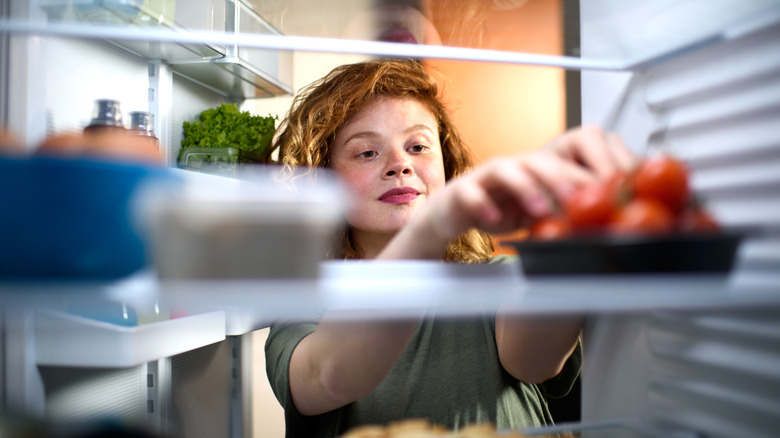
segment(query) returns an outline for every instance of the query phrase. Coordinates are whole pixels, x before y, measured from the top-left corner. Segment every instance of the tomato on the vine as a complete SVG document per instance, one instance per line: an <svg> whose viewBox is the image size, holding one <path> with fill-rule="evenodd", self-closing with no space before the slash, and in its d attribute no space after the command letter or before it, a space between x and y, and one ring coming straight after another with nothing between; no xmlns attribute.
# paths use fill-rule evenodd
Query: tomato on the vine
<svg viewBox="0 0 780 438"><path fill-rule="evenodd" d="M679 215L688 205L690 197L690 192L688 170L685 164L665 153L658 153L643 160L635 172L632 182L633 192L636 197L655 200L666 206L673 215Z"/></svg>
<svg viewBox="0 0 780 438"><path fill-rule="evenodd" d="M612 234L621 235L657 235L673 232L675 224L674 215L662 204L652 199L635 198L619 209L613 216L609 224L609 230Z"/></svg>
<svg viewBox="0 0 780 438"><path fill-rule="evenodd" d="M570 226L565 218L558 216L550 216L537 221L530 227L530 238L538 240L553 240L567 237L570 233Z"/></svg>

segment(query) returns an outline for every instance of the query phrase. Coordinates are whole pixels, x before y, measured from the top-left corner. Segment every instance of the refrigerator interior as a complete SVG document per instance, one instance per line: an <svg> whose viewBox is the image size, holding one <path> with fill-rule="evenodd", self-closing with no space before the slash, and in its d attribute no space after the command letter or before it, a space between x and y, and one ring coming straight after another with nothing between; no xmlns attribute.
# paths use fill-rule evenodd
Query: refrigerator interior
<svg viewBox="0 0 780 438"><path fill-rule="evenodd" d="M708 4L655 2L639 5L606 1L582 1L582 56L612 57L649 50L658 51L685 38L704 34L723 26L716 36L676 56L626 72L606 73L587 71L582 73L583 123L596 123L616 129L632 144L644 144L647 149L664 148L685 159L693 170L692 185L724 225L754 231L741 246L738 268L730 281L747 287L763 285L777 294L780 283L778 264L780 241L777 227L780 217L780 151L777 138L780 95L780 59L777 51L780 28L777 24L777 2L721 2ZM659 311L641 314L603 315L592 319L586 330L586 365L583 372L583 419L597 421L618 418L640 418L663 429L665 433L693 431L706 436L772 436L780 425L780 383L777 372L780 361L780 344L777 306L759 307L749 309L684 311ZM748 6L756 8L741 21L731 23L737 12Z"/></svg>
<svg viewBox="0 0 780 438"><path fill-rule="evenodd" d="M772 437L780 427L780 130L780 1L655 1L585 0L579 1L579 57L566 53L514 53L435 46L351 44L344 34L368 38L359 21L347 19L326 1L317 14L306 13L306 2L241 1L237 10L230 1L200 1L208 19L176 1L172 16L206 41L202 44L150 30L145 34L132 26L95 27L105 35L89 34L89 26L52 26L47 36L44 27L54 13L61 18L88 1L29 0L3 3L0 65L2 123L14 127L30 149L50 133L82 129L88 122L95 98L119 99L124 111L152 111L168 167L175 167L183 122L222 102L235 102L254 113L282 115L296 89L340 63L397 51L401 55L501 64L535 65L581 75L581 121L617 131L637 154L664 147L690 163L694 187L724 226L748 233L730 278L693 282L672 278L638 278L622 283L600 278L586 284L566 280L532 283L524 298L529 312L579 311L587 313L580 422L525 432L531 435L570 430L579 436L667 436ZM14 306L19 295L3 296L0 394L4 411L64 422L109 417L149 426L154 430L196 436L252 436L253 426L253 383L265 375L256 366L258 345L251 332L266 325L274 312L290 310L284 295L254 295L252 286L224 285L222 297L214 297L210 285L192 285L191 289L169 291L173 302L199 302L205 311L145 326L122 329L56 313L56 304ZM63 347L89 351L89 338L137 355L54 354L60 331L72 341ZM340 4L347 16L371 18L387 4L355 1ZM334 299L347 300L349 286L335 270L325 287ZM445 273L432 280L410 276L410 285L436 290L449 288ZM233 30L242 28L236 46L207 30ZM189 177L232 188L234 182L204 175ZM302 282L280 287L305 293L312 283ZM148 354L144 339L159 339L160 349ZM464 284L463 303L482 286ZM518 286L490 279L486 285L503 290ZM251 40L253 34L306 37ZM235 310L253 305L259 313ZM36 297L34 286L21 288Z"/></svg>

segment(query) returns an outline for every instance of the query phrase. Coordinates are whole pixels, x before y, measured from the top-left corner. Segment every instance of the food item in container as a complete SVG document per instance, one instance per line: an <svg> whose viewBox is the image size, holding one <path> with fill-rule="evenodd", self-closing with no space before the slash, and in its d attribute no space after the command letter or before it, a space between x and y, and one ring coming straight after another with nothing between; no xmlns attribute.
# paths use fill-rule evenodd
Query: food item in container
<svg viewBox="0 0 780 438"><path fill-rule="evenodd" d="M387 432L389 436L396 437L411 437L415 436L419 437L428 436L440 436L446 433L448 431L443 426L433 424L426 419L409 419L390 423L387 427Z"/></svg>
<svg viewBox="0 0 780 438"><path fill-rule="evenodd" d="M197 122L183 122L184 137L182 141L182 148L194 146L201 147L233 147L259 154L263 153L270 142L275 129L275 117L270 116L266 117L252 115L247 111L240 111L235 104L223 104L218 107L202 111Z"/></svg>
<svg viewBox="0 0 780 438"><path fill-rule="evenodd" d="M691 189L687 167L669 155L654 155L641 161L634 171L627 173L618 173L573 195L584 194L591 198L571 203L551 216L537 220L531 227L528 239L508 242L520 254L524 273L529 276L570 274L645 273L703 273L719 275L730 272L734 264L743 233L720 229L720 224ZM574 214L593 217L593 212L583 208L589 206L593 211L601 209L597 220L590 221L587 226L570 226L585 223ZM542 231L556 222L558 237L551 231ZM570 224L568 234L559 231ZM612 214L602 213L611 209Z"/></svg>
<svg viewBox="0 0 780 438"><path fill-rule="evenodd" d="M571 228L569 222L564 217L557 215L538 220L531 226L529 236L534 239L541 240L551 240L558 239L569 236L571 232Z"/></svg>
<svg viewBox="0 0 780 438"><path fill-rule="evenodd" d="M675 215L679 215L689 204L690 196L689 177L688 170L684 163L663 152L657 152L644 159L639 165L632 176L632 187L634 196L639 198L652 199L662 203Z"/></svg>
<svg viewBox="0 0 780 438"><path fill-rule="evenodd" d="M452 431L442 426L433 424L426 419L408 419L390 423L386 426L376 425L369 425L359 426L351 429L341 436L341 438L434 438L438 437L459 438L523 438L527 436L517 432L498 432L492 423L477 423L463 427L456 431Z"/></svg>
<svg viewBox="0 0 780 438"><path fill-rule="evenodd" d="M386 438L388 435L388 431L384 426L374 425L366 425L360 426L350 429L342 438Z"/></svg>
<svg viewBox="0 0 780 438"><path fill-rule="evenodd" d="M715 232L720 231L720 226L712 214L704 209L702 205L695 205L683 211L678 221L678 228L680 232L689 233L696 233Z"/></svg>
<svg viewBox="0 0 780 438"><path fill-rule="evenodd" d="M615 214L628 197L630 175L626 172L619 171L605 181L591 183L579 188L562 201L562 212L556 215L555 223L559 229L565 228L566 233L561 233L556 237L565 237L571 234L596 234L604 232L604 226ZM536 236L546 239L554 238L555 236L548 233Z"/></svg>
<svg viewBox="0 0 780 438"><path fill-rule="evenodd" d="M554 216L539 219L531 226L530 239L547 240L571 237L594 236L650 236L701 233L712 233L720 231L720 226L714 216L706 210L701 200L695 197L689 185L689 170L685 164L667 153L657 152L641 160L632 172L617 172L610 178L581 187L563 201L560 210Z"/></svg>
<svg viewBox="0 0 780 438"><path fill-rule="evenodd" d="M653 199L635 198L616 211L613 216L609 219L608 228L609 233L616 235L658 235L671 233L675 227L674 217L671 211L663 204Z"/></svg>
<svg viewBox="0 0 780 438"><path fill-rule="evenodd" d="M196 122L183 122L183 137L177 161L181 167L214 170L222 172L235 170L239 163L258 163L262 161L264 152L270 145L275 129L276 117L270 116L265 117L252 115L247 111L240 111L235 104L223 104L216 108L204 110ZM214 154L205 154L210 148L214 150ZM189 148L197 148L197 153L189 153L195 150Z"/></svg>
<svg viewBox="0 0 780 438"><path fill-rule="evenodd" d="M564 202L564 212L571 227L580 232L586 232L597 231L614 213L616 209L617 197L612 191L610 184L598 183L593 183L582 187L567 198Z"/></svg>

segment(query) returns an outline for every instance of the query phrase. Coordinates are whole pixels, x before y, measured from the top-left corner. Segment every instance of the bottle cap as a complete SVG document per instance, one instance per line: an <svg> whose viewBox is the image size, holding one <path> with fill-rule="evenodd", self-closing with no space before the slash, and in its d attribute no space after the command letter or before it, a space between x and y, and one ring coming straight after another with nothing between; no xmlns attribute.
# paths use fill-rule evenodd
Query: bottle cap
<svg viewBox="0 0 780 438"><path fill-rule="evenodd" d="M119 101L108 99L96 99L93 109L92 117L89 126L111 126L124 127L120 107Z"/></svg>
<svg viewBox="0 0 780 438"><path fill-rule="evenodd" d="M140 111L134 111L129 113L130 117L130 130L133 134L155 136L154 131L154 117L153 113Z"/></svg>

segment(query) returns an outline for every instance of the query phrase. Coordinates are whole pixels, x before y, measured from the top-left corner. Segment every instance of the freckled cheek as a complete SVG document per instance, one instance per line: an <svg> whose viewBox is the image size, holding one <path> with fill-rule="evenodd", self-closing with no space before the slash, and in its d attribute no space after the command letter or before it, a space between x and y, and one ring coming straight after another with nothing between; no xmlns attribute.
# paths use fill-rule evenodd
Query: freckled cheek
<svg viewBox="0 0 780 438"><path fill-rule="evenodd" d="M373 187L369 173L352 170L348 171L340 170L338 173L342 181L350 192L353 201L363 200L373 196L372 191Z"/></svg>
<svg viewBox="0 0 780 438"><path fill-rule="evenodd" d="M428 192L432 194L440 190L445 186L446 182L444 172L432 171L422 175L424 181L425 181Z"/></svg>
<svg viewBox="0 0 780 438"><path fill-rule="evenodd" d="M376 195L370 180L361 175L351 173L342 175L342 180L349 192L349 199L347 204L346 219L349 224L354 227L360 229L364 229L366 225L371 223L372 217L375 213L375 207L371 205L375 199Z"/></svg>

